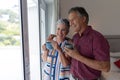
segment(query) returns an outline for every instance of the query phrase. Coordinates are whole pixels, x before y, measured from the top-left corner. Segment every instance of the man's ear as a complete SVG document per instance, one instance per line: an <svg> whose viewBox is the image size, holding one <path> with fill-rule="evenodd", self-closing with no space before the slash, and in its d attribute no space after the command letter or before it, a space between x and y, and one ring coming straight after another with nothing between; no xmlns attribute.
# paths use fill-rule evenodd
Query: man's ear
<svg viewBox="0 0 120 80"><path fill-rule="evenodd" d="M69 31L68 29L67 34L68 36Z"/></svg>
<svg viewBox="0 0 120 80"><path fill-rule="evenodd" d="M86 22L86 18L87 17L83 16L83 22Z"/></svg>

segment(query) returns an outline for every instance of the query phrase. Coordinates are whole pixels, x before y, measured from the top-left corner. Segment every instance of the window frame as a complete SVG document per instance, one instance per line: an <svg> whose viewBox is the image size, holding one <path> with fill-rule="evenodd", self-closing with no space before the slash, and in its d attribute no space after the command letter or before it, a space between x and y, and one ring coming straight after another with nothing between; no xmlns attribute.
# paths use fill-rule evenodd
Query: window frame
<svg viewBox="0 0 120 80"><path fill-rule="evenodd" d="M30 68L29 65L30 67L29 54L29 45L28 32L28 22L27 18L28 20L27 15L28 17L27 12L27 0L20 0L20 12L21 18L20 16L21 24L21 29L22 41L22 45L23 59L23 64L24 76L24 80L30 80Z"/></svg>

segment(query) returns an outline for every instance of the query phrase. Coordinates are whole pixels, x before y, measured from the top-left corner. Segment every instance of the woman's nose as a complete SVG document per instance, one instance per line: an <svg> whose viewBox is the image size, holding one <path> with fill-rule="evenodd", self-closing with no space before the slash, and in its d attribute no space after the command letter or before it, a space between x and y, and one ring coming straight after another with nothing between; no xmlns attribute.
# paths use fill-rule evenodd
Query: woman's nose
<svg viewBox="0 0 120 80"><path fill-rule="evenodd" d="M59 32L61 35L62 31L62 30L60 30Z"/></svg>

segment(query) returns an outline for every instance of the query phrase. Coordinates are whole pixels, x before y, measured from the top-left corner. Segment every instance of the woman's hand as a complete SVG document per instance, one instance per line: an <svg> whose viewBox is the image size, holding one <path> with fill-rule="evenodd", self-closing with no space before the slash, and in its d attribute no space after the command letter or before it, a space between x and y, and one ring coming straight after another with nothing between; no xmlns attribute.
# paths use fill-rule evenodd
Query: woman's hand
<svg viewBox="0 0 120 80"><path fill-rule="evenodd" d="M52 45L55 50L60 51L61 51L61 49L56 41L52 40L51 41Z"/></svg>
<svg viewBox="0 0 120 80"><path fill-rule="evenodd" d="M47 61L47 56L49 51L46 47L46 44L43 44L42 47L43 51L44 51L42 55L42 59L43 61Z"/></svg>
<svg viewBox="0 0 120 80"><path fill-rule="evenodd" d="M42 50L45 51L47 50L46 45L47 44L43 44L42 46Z"/></svg>
<svg viewBox="0 0 120 80"><path fill-rule="evenodd" d="M55 37L57 36L54 34L50 34L47 39L47 41L49 41L53 40L54 36Z"/></svg>

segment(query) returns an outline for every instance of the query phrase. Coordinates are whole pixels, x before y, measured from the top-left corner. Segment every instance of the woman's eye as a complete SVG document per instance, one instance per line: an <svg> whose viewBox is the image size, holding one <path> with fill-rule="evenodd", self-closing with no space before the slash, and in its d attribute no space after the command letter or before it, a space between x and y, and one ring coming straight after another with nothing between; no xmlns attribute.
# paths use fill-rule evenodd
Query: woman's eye
<svg viewBox="0 0 120 80"><path fill-rule="evenodd" d="M57 30L66 31L66 29L63 29L57 28Z"/></svg>
<svg viewBox="0 0 120 80"><path fill-rule="evenodd" d="M60 30L58 27L57 30Z"/></svg>

